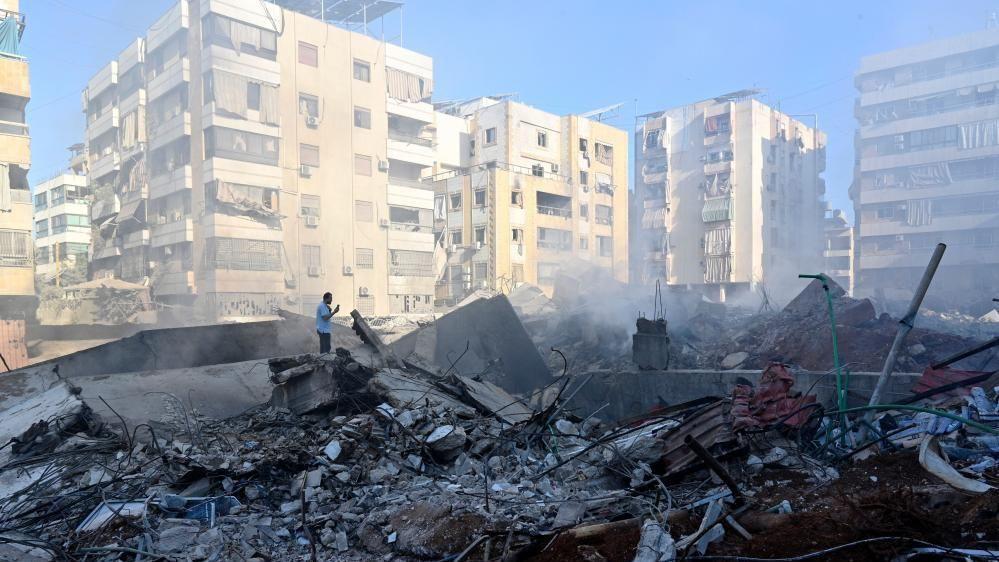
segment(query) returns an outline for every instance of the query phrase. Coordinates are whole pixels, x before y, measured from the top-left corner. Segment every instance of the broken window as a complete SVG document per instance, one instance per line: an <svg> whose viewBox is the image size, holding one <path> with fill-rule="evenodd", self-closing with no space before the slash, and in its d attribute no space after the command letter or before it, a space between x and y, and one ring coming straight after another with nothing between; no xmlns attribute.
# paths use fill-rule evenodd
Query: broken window
<svg viewBox="0 0 999 562"><path fill-rule="evenodd" d="M579 178L580 184L584 186L588 185L588 172L586 171L580 171L579 174Z"/></svg>
<svg viewBox="0 0 999 562"><path fill-rule="evenodd" d="M579 151L585 154L586 153L588 152L588 139L583 138L579 138Z"/></svg>
<svg viewBox="0 0 999 562"><path fill-rule="evenodd" d="M321 200L319 196L311 195L302 195L300 204L301 210L301 216L307 216L320 217L320 202Z"/></svg>
<svg viewBox="0 0 999 562"><path fill-rule="evenodd" d="M450 193L448 197L449 201L449 209L453 211L460 210L461 208L461 192L456 192L454 193Z"/></svg>
<svg viewBox="0 0 999 562"><path fill-rule="evenodd" d="M612 207L599 204L595 206L595 222L598 224L604 224L608 225L612 224L613 212Z"/></svg>
<svg viewBox="0 0 999 562"><path fill-rule="evenodd" d="M156 177L173 171L190 163L190 137L184 136L162 147L155 149L149 153L150 173L150 177Z"/></svg>
<svg viewBox="0 0 999 562"><path fill-rule="evenodd" d="M455 229L451 231L451 244L457 246L462 245L463 241L462 233L461 229Z"/></svg>
<svg viewBox="0 0 999 562"><path fill-rule="evenodd" d="M512 242L519 244L523 244L523 229L519 228L512 228Z"/></svg>
<svg viewBox="0 0 999 562"><path fill-rule="evenodd" d="M435 277L433 262L433 252L426 252L406 250L390 250L389 261L389 275L398 276Z"/></svg>
<svg viewBox="0 0 999 562"><path fill-rule="evenodd" d="M359 269L373 269L374 265L374 250L369 248L356 248L355 253L355 257L356 267Z"/></svg>
<svg viewBox="0 0 999 562"><path fill-rule="evenodd" d="M278 189L216 180L205 185L208 208L215 208L217 204L223 204L242 212L270 218L277 218L277 214L280 209ZM189 196L182 214L186 216L190 214ZM176 217L167 222L178 220L183 217Z"/></svg>
<svg viewBox="0 0 999 562"><path fill-rule="evenodd" d="M371 129L371 112L368 108L354 106L354 126L360 128L367 129Z"/></svg>
<svg viewBox="0 0 999 562"><path fill-rule="evenodd" d="M372 157L367 155L355 154L354 157L354 166L355 174L362 176L372 176Z"/></svg>
<svg viewBox="0 0 999 562"><path fill-rule="evenodd" d="M523 207L523 195L522 191L511 191L511 206Z"/></svg>
<svg viewBox="0 0 999 562"><path fill-rule="evenodd" d="M482 207L486 205L486 189L478 189L473 192L473 202L474 206L478 207Z"/></svg>
<svg viewBox="0 0 999 562"><path fill-rule="evenodd" d="M355 220L358 222L374 222L374 211L373 202L368 201L355 200Z"/></svg>
<svg viewBox="0 0 999 562"><path fill-rule="evenodd" d="M157 128L186 111L188 107L188 91L187 86L183 85L174 89L154 100L149 104L147 113L149 122L150 133L155 133Z"/></svg>
<svg viewBox="0 0 999 562"><path fill-rule="evenodd" d="M318 50L317 46L303 41L298 41L298 62L307 66L318 67Z"/></svg>
<svg viewBox="0 0 999 562"><path fill-rule="evenodd" d="M354 59L353 64L353 75L354 79L366 82L371 82L371 72L370 65L368 62L358 59Z"/></svg>
<svg viewBox="0 0 999 562"><path fill-rule="evenodd" d="M476 227L474 232L476 244L483 245L486 243L486 231L485 227Z"/></svg>
<svg viewBox="0 0 999 562"><path fill-rule="evenodd" d="M433 81L428 78L394 68L388 67L386 71L386 77L387 93L391 98L411 103L428 102L432 95Z"/></svg>
<svg viewBox="0 0 999 562"><path fill-rule="evenodd" d="M306 144L300 144L300 165L305 166L313 167L315 168L320 166L320 156L319 147L317 146Z"/></svg>
<svg viewBox="0 0 999 562"><path fill-rule="evenodd" d="M568 230L538 227L537 232L537 247L559 251L568 251L572 249L572 232Z"/></svg>
<svg viewBox="0 0 999 562"><path fill-rule="evenodd" d="M485 129L484 142L485 145L491 145L496 143L497 135L497 129L494 127Z"/></svg>
<svg viewBox="0 0 999 562"><path fill-rule="evenodd" d="M547 132L543 131L537 131L537 143L539 147L546 148L547 146Z"/></svg>
<svg viewBox="0 0 999 562"><path fill-rule="evenodd" d="M204 45L217 45L233 49L242 54L247 54L271 60L276 60L277 35L274 30L261 28L211 12L203 18Z"/></svg>
<svg viewBox="0 0 999 562"><path fill-rule="evenodd" d="M206 158L218 157L267 165L277 165L279 161L279 138L239 130L215 126L205 130L205 152Z"/></svg>
<svg viewBox="0 0 999 562"><path fill-rule="evenodd" d="M433 211L429 209L423 209L399 206L389 206L389 218L391 226L394 230L399 230L411 232L432 232L432 217Z"/></svg>
<svg viewBox="0 0 999 562"><path fill-rule="evenodd" d="M597 142L595 145L595 159L599 162L606 165L613 165L613 159L614 155L612 146Z"/></svg>
<svg viewBox="0 0 999 562"><path fill-rule="evenodd" d="M30 254L31 238L30 233L26 231L4 230L0 230L0 265L5 266L25 266L30 265L31 253Z"/></svg>
<svg viewBox="0 0 999 562"><path fill-rule="evenodd" d="M319 118L319 101L318 97L309 94L299 93L299 114L301 114L316 118Z"/></svg>

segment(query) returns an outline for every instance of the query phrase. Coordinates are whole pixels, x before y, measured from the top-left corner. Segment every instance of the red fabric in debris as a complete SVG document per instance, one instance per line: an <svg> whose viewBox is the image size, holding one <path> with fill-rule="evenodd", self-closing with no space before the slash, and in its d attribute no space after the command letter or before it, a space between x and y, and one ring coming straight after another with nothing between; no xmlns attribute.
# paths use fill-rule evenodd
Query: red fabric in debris
<svg viewBox="0 0 999 562"><path fill-rule="evenodd" d="M985 374L985 372L979 371L954 370L947 367L936 369L927 367L911 389L914 394L919 394L939 387L948 384L964 380ZM934 398L938 399L948 397L961 397L969 395L970 391L968 387L958 387L936 395Z"/></svg>
<svg viewBox="0 0 999 562"><path fill-rule="evenodd" d="M788 426L799 427L807 420L811 410L798 411L803 407L816 401L816 395L791 396L791 391L795 380L785 364L771 363L763 372L757 389L744 385L737 385L733 390L732 414L734 418L733 427L736 430L770 425L780 420Z"/></svg>

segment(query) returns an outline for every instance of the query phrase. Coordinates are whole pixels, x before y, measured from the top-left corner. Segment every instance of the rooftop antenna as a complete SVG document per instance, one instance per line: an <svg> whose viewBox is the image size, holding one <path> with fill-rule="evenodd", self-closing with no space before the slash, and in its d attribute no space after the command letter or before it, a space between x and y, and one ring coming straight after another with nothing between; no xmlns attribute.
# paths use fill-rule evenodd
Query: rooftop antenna
<svg viewBox="0 0 999 562"><path fill-rule="evenodd" d="M580 117L593 119L599 122L603 122L606 119L612 118L617 116L620 108L624 106L624 102L621 102L608 106L589 111L581 114L578 116Z"/></svg>

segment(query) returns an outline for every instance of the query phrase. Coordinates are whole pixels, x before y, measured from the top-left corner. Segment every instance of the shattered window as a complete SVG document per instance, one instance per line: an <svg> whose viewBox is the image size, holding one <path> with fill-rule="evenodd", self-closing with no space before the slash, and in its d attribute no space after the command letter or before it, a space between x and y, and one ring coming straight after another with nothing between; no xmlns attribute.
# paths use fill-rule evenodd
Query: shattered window
<svg viewBox="0 0 999 562"><path fill-rule="evenodd" d="M307 216L320 217L320 197L312 195L301 195L301 216Z"/></svg>
<svg viewBox="0 0 999 562"><path fill-rule="evenodd" d="M299 113L312 117L317 118L319 117L319 101L318 97L309 94L299 93Z"/></svg>

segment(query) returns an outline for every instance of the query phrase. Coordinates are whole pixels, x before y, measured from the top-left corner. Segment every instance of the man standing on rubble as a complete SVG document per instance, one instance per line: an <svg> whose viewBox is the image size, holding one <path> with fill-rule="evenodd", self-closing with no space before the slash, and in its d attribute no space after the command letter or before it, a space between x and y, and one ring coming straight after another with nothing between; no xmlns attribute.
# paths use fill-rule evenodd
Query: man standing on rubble
<svg viewBox="0 0 999 562"><path fill-rule="evenodd" d="M316 315L316 330L320 340L320 353L324 354L331 351L331 317L341 309L339 305L331 309L332 299L332 293L326 292L323 296L322 302L317 306Z"/></svg>

